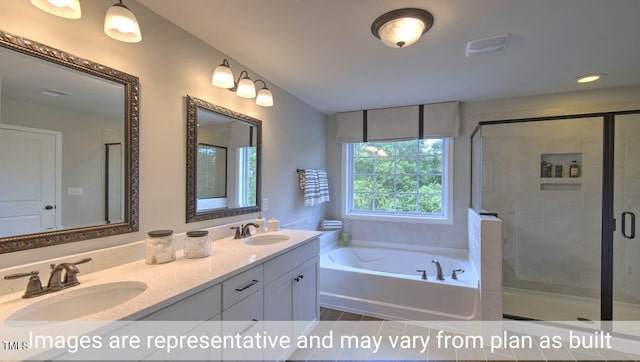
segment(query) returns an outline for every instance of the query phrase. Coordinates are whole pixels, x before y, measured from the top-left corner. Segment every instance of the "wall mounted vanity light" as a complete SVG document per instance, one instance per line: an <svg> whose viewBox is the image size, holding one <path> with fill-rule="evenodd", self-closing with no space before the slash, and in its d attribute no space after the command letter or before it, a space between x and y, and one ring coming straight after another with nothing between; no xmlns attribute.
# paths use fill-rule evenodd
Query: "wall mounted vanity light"
<svg viewBox="0 0 640 362"><path fill-rule="evenodd" d="M81 16L81 10L79 0L31 0L30 2L35 6L44 11L53 15L69 19L79 19Z"/></svg>
<svg viewBox="0 0 640 362"><path fill-rule="evenodd" d="M142 38L138 22L132 11L122 3L122 0L116 3L109 8L106 14L104 24L104 33L114 39L125 42L132 43L140 42Z"/></svg>
<svg viewBox="0 0 640 362"><path fill-rule="evenodd" d="M141 31L135 15L123 4L122 0L119 0L119 2L110 7L106 14L104 24L104 33L114 39L125 42L134 43L141 41ZM30 0L33 5L50 14L69 19L79 19L81 16L81 9L79 0Z"/></svg>
<svg viewBox="0 0 640 362"><path fill-rule="evenodd" d="M217 87L227 89L236 92L237 95L244 98L256 98L256 104L261 106L268 107L273 106L273 97L271 92L264 81L259 79L253 82L248 75L248 71L244 70L239 75L237 80L234 80L233 73L230 68L227 59L224 59L222 63L215 68L212 78L212 84ZM261 82L263 86L256 95L255 83Z"/></svg>
<svg viewBox="0 0 640 362"><path fill-rule="evenodd" d="M385 45L395 48L401 48L409 46L413 44L419 40L423 34L427 32L432 26L434 22L433 14L425 10L414 8L404 8L388 12L380 16L372 23L371 30L374 36L380 39Z"/></svg>

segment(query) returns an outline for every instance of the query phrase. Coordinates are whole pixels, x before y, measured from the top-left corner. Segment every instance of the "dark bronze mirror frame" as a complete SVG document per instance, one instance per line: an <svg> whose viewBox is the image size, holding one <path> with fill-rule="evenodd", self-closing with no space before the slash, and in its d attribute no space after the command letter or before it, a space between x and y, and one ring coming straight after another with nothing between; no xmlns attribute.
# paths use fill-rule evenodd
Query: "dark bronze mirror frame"
<svg viewBox="0 0 640 362"><path fill-rule="evenodd" d="M15 51L98 77L124 85L125 107L124 111L125 151L125 214L124 222L54 231L0 238L0 254L78 241L134 232L139 230L138 220L139 196L139 78L120 71L19 36L0 30L0 47Z"/></svg>
<svg viewBox="0 0 640 362"><path fill-rule="evenodd" d="M187 153L186 178L187 182L186 193L186 223L239 215L260 212L261 188L261 141L262 121L252 117L231 110L188 95L186 96L187 110L186 125L187 131ZM198 139L197 135L198 123L197 111L199 107L225 116L230 117L257 127L256 147L257 149L257 160L256 205L247 207L216 209L198 212L196 196L197 190L196 180L197 178L197 153Z"/></svg>

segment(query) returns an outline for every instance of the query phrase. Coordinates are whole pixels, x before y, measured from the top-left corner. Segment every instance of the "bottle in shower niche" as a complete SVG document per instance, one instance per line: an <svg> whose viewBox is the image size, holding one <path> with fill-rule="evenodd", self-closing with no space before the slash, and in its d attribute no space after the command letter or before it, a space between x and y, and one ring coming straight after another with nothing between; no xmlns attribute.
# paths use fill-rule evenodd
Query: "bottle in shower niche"
<svg viewBox="0 0 640 362"><path fill-rule="evenodd" d="M579 177L579 166L576 160L574 160L569 167L569 177L575 178Z"/></svg>
<svg viewBox="0 0 640 362"><path fill-rule="evenodd" d="M340 233L340 241L343 246L346 246L350 244L351 238L351 229L350 222L347 220L343 220L342 225L342 229Z"/></svg>

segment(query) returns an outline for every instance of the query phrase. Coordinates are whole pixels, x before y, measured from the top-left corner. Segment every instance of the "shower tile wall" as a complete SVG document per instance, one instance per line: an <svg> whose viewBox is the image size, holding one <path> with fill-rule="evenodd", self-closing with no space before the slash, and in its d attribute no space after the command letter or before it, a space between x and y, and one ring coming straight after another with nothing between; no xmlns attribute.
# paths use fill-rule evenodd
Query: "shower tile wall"
<svg viewBox="0 0 640 362"><path fill-rule="evenodd" d="M492 216L481 216L474 210L470 208L468 211L468 242L469 254L478 274L480 277L482 320L498 320L502 319L503 312L502 307L502 270L500 262L502 258L501 239L502 241L502 220Z"/></svg>
<svg viewBox="0 0 640 362"><path fill-rule="evenodd" d="M503 222L504 286L574 294L596 296L599 288L600 262L600 244L602 148L602 119L589 118L565 120L494 125L482 127L483 186L482 191L482 209L498 213ZM559 180L559 189L542 190L542 183L555 180L540 178L542 154L581 154L581 178L570 189L565 188L567 179ZM563 164L564 176L568 175L569 164Z"/></svg>

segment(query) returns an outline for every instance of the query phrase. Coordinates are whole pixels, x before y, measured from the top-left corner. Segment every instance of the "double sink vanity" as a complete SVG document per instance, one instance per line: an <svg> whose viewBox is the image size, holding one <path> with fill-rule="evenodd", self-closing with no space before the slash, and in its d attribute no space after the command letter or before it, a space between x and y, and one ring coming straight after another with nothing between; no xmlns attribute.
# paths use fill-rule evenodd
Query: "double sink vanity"
<svg viewBox="0 0 640 362"><path fill-rule="evenodd" d="M186 223L217 219L210 257L186 260L180 247L175 262L148 266L144 259L144 240L102 250L90 245L80 249L94 251L0 270L1 275L20 280L0 280L0 318L4 323L33 321L41 325L54 325L63 321L245 321L244 331L257 321L310 321L319 319L318 288L319 232L287 229L240 239L228 237L230 225L220 225L219 219L244 215L255 218L262 209L262 121L187 94L184 98L166 99L178 108L186 104ZM3 171L13 176L10 186L0 185L8 213L0 217L0 255L73 242L91 243L95 239L139 232L141 228L139 213L140 175L140 78L0 29L0 74L14 74L15 82L3 79L0 157L14 168ZM96 96L72 102L60 110L45 102L8 96L32 83L38 91L51 86L34 83L33 74L46 74L56 81L51 84L65 84L67 94ZM46 138L49 148L30 158L39 162L20 162L16 155L39 149L24 141L23 133L35 139ZM31 185L30 190L47 189L31 198L22 197L24 185ZM34 185L33 176L42 169L52 170ZM43 277L50 263L54 263L51 276ZM78 183L79 175L93 177ZM182 222L167 227L185 228ZM18 204L20 200L30 200L29 205ZM46 281L41 284L37 273ZM47 122L34 123L36 118Z"/></svg>
<svg viewBox="0 0 640 362"><path fill-rule="evenodd" d="M77 286L34 298L22 298L23 292L17 292L0 297L0 319L10 321L54 321L183 320L202 321L215 320L253 321L272 320L313 320L319 318L317 278L318 274L319 232L287 229L276 232L261 234L244 239L223 238L212 242L212 256L199 259L184 259L179 251L177 261L165 264L149 265L141 260L77 276L81 284ZM141 242L126 247L144 248Z"/></svg>

